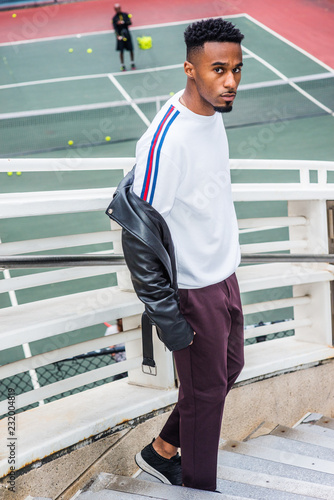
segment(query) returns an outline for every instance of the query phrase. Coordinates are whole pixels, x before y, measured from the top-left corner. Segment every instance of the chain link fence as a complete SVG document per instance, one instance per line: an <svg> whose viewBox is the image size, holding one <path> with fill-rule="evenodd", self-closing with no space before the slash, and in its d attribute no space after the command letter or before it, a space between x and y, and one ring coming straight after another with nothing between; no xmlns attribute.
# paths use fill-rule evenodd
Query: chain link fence
<svg viewBox="0 0 334 500"><path fill-rule="evenodd" d="M125 350L125 346L121 345L95 351L53 363L36 369L38 382L41 387L99 368L107 366L113 363L119 362L126 359ZM33 386L30 374L28 371L3 379L1 383L0 401L6 400L9 388L15 389L16 396L33 390ZM124 372L62 393L45 399L43 403L48 403L113 381L127 376L127 372ZM272 334L251 338L245 340L245 346L269 340L282 338L294 335L293 329ZM16 410L17 414L38 406L38 402ZM5 418L7 414L0 417ZM258 326L262 326L261 322Z"/></svg>
<svg viewBox="0 0 334 500"><path fill-rule="evenodd" d="M121 345L103 349L53 363L36 369L38 384L43 387L51 384L95 369L104 367L114 363L122 361L126 359L124 346ZM7 398L9 388L14 389L16 396L33 390L33 386L30 374L27 371L1 380L0 402ZM46 399L45 398L44 403L48 403L104 384L128 376L125 372L64 392ZM35 407L40 403L35 403L16 410L16 414ZM7 414L0 417L5 418Z"/></svg>

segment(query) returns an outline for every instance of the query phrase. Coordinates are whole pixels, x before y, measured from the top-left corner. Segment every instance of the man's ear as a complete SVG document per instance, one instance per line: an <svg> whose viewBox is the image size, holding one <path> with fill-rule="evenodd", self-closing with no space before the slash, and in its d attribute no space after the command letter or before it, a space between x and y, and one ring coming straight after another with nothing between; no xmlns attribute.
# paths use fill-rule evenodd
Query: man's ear
<svg viewBox="0 0 334 500"><path fill-rule="evenodd" d="M192 79L194 78L194 65L188 61L185 61L184 64L184 70L187 76Z"/></svg>

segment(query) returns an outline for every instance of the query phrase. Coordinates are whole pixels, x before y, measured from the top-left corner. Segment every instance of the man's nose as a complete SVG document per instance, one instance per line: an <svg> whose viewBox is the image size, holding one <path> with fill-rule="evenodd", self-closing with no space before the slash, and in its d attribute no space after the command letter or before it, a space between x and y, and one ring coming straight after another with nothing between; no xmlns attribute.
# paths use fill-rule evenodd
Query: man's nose
<svg viewBox="0 0 334 500"><path fill-rule="evenodd" d="M236 90L237 86L236 78L235 77L235 73L234 73L231 71L230 71L226 73L226 75L224 83L225 88L230 89Z"/></svg>

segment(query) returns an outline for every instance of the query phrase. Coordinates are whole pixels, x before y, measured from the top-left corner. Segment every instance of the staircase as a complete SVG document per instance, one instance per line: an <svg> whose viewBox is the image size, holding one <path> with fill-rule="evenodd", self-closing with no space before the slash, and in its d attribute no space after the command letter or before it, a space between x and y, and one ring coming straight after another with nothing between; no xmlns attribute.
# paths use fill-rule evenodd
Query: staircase
<svg viewBox="0 0 334 500"><path fill-rule="evenodd" d="M101 473L87 489L76 494L71 500L146 500L150 499L179 500L204 500L208 499L235 500L253 499L262 500L309 500L313 499L334 500L334 419L324 417L319 414L309 414L292 428L278 426L268 434L249 439L243 442L233 441L224 441L220 447L218 461L218 490L222 493L208 492L181 487L165 485L143 472L132 478Z"/></svg>

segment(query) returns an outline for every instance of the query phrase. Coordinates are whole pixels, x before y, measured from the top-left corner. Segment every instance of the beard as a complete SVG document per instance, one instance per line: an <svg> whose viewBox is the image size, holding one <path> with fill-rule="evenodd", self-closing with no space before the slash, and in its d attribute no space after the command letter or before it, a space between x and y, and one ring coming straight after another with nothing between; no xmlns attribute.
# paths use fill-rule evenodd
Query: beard
<svg viewBox="0 0 334 500"><path fill-rule="evenodd" d="M233 108L232 105L233 104L229 104L231 105L223 106L214 107L214 111L218 112L219 113L226 113L231 112Z"/></svg>

